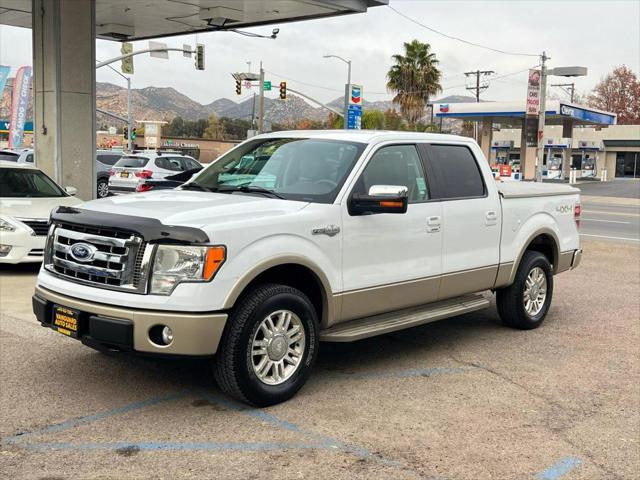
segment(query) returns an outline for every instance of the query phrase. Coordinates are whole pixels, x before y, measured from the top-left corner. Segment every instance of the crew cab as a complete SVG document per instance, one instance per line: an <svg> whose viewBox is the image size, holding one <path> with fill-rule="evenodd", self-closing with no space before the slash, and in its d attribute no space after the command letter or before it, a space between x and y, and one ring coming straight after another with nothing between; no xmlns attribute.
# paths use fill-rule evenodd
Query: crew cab
<svg viewBox="0 0 640 480"><path fill-rule="evenodd" d="M317 356L320 342L351 342L488 307L491 293L496 293L499 316L509 326L528 330L542 325L551 305L554 275L578 266L581 259L579 236L580 197L576 188L525 182L497 183L478 145L470 138L435 134L371 131L292 131L256 136L226 153L179 188L92 201L77 207L62 207L53 212L45 257L33 299L33 309L40 323L95 348L161 355L211 356L214 374L223 392L250 404L262 407L289 399L304 385Z"/></svg>

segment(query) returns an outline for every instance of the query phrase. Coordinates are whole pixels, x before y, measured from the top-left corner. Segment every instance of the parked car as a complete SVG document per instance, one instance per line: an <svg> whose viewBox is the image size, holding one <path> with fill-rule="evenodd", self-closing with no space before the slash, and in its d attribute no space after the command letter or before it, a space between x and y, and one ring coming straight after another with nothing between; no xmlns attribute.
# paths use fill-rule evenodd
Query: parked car
<svg viewBox="0 0 640 480"><path fill-rule="evenodd" d="M214 374L223 392L257 407L274 404L292 397L306 382L318 353L319 341L350 342L489 307L489 294L495 291L498 311L505 324L518 329L535 329L543 323L551 304L555 274L578 267L582 254L579 241L580 191L567 185L494 181L489 165L476 141L465 137L410 132L340 131L292 131L256 136L227 152L179 189L141 193L129 201L111 198L54 211L46 256L33 299L34 311L41 324L97 348L165 355L212 356ZM253 169L257 151L266 156L260 169ZM163 157L124 157L144 162ZM245 161L252 173L236 167Z"/></svg>
<svg viewBox="0 0 640 480"><path fill-rule="evenodd" d="M138 184L136 188L136 192L144 192L152 190L172 189L182 185L193 177L197 173L201 171L204 167L200 166L200 167L189 170L173 175L168 176L163 179L156 180L152 179L146 179L141 183Z"/></svg>
<svg viewBox="0 0 640 480"><path fill-rule="evenodd" d="M167 152L146 151L124 155L114 166L110 171L109 186L109 192L115 194L134 193L139 185L150 179L160 180L180 172L202 168L202 165L193 158L175 153Z"/></svg>
<svg viewBox="0 0 640 480"><path fill-rule="evenodd" d="M103 198L108 196L108 183L110 170L122 156L122 152L107 150L97 150L96 155L96 194L97 198ZM22 150L0 150L0 160L7 161L12 161L19 164L34 164L34 153L32 149L24 149Z"/></svg>
<svg viewBox="0 0 640 480"><path fill-rule="evenodd" d="M49 215L52 209L58 206L74 206L83 202L74 196L76 190L71 186L65 191L43 172L31 165L0 161L0 263L41 262L48 228Z"/></svg>

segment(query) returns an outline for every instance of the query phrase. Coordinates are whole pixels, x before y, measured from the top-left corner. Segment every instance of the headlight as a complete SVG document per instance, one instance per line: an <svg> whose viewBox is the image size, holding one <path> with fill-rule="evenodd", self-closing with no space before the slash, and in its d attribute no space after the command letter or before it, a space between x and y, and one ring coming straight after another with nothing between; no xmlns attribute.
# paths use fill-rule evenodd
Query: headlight
<svg viewBox="0 0 640 480"><path fill-rule="evenodd" d="M15 226L8 222L7 220L0 218L0 231L7 232L12 232L16 230Z"/></svg>
<svg viewBox="0 0 640 480"><path fill-rule="evenodd" d="M152 271L151 284L151 294L169 295L180 282L203 282L211 280L226 258L226 250L224 246L192 246L170 245L159 245L156 252Z"/></svg>

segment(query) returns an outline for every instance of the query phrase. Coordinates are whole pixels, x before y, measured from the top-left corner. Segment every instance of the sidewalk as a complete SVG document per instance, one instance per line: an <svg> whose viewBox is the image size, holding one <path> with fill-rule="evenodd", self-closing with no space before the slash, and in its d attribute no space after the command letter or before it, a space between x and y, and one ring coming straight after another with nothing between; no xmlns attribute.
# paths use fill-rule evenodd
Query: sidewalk
<svg viewBox="0 0 640 480"><path fill-rule="evenodd" d="M607 196L603 196L581 195L581 199L583 203L605 204L608 205L631 206L640 208L640 199L633 198L613 197Z"/></svg>

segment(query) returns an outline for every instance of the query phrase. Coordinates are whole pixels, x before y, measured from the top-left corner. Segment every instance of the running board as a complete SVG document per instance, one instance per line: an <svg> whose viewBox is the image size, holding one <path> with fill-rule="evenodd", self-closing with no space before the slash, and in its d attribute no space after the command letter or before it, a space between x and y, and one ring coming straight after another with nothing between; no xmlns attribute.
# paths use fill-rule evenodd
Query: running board
<svg viewBox="0 0 640 480"><path fill-rule="evenodd" d="M374 336L388 333L420 325L484 308L490 305L490 301L481 294L471 294L444 301L358 319L342 323L320 332L320 340L330 342L350 342Z"/></svg>

